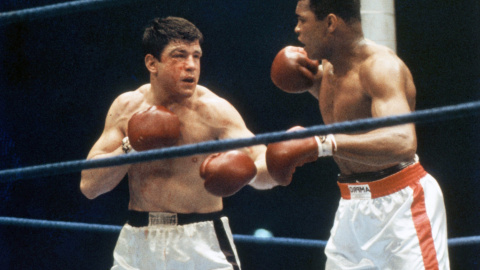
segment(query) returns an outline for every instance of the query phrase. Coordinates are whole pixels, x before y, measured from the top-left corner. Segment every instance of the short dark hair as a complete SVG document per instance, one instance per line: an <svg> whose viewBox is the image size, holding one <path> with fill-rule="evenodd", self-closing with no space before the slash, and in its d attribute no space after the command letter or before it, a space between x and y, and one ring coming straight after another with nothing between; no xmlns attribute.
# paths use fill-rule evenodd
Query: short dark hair
<svg viewBox="0 0 480 270"><path fill-rule="evenodd" d="M198 40L201 44L203 41L203 35L195 25L186 19L178 17L168 17L164 18L154 18L146 28L143 35L142 44L144 55L151 54L159 60L164 48L173 40L183 40L193 42Z"/></svg>
<svg viewBox="0 0 480 270"><path fill-rule="evenodd" d="M361 7L360 0L310 0L310 6L311 10L316 14L317 19L321 20L325 18L328 14L332 13L339 16L348 23L355 21L361 21L360 8Z"/></svg>

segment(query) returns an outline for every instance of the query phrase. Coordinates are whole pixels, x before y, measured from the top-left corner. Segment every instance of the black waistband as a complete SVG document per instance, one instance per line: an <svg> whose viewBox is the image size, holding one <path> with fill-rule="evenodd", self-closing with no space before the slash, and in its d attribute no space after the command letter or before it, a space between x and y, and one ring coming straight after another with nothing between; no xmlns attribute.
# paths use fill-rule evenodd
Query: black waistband
<svg viewBox="0 0 480 270"><path fill-rule="evenodd" d="M394 166L387 168L383 170L373 172L357 173L348 175L344 175L340 174L338 177L338 182L343 183L348 183L369 182L379 180L388 176L392 175L417 162L415 159L407 162L402 162Z"/></svg>
<svg viewBox="0 0 480 270"><path fill-rule="evenodd" d="M179 213L175 214L177 220L176 225L182 225L206 221L218 220L224 215L222 211L207 213L197 213L183 214ZM129 210L128 213L128 218L127 223L134 227L144 227L149 225L150 217L150 212L144 212Z"/></svg>

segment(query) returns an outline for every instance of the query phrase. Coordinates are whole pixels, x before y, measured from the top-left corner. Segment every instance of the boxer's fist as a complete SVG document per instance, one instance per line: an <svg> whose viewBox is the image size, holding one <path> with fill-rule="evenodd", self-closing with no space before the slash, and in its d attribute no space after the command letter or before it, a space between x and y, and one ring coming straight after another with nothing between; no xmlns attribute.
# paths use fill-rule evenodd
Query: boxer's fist
<svg viewBox="0 0 480 270"><path fill-rule="evenodd" d="M319 155L319 149L317 140L313 137L289 140L269 144L266 153L266 162L268 171L274 180L282 186L286 186L291 183L293 174L295 171L296 167L300 167L306 163L316 161ZM291 131L302 129L301 127L295 127L288 130Z"/></svg>
<svg viewBox="0 0 480 270"><path fill-rule="evenodd" d="M204 185L207 191L214 195L221 197L227 197L233 195L250 182L256 175L257 169L253 160L249 156L242 152L237 150L213 154L207 157L200 167L200 176L205 180Z"/></svg>
<svg viewBox="0 0 480 270"><path fill-rule="evenodd" d="M309 59L305 51L302 47L287 46L278 52L278 53L273 61L271 69L271 78L274 84L283 91L291 93L300 93L308 90L313 84L314 75L318 72L320 62Z"/></svg>
<svg viewBox="0 0 480 270"><path fill-rule="evenodd" d="M151 106L149 109L135 113L128 122L128 136L130 143L134 150L141 151L175 145L180 136L180 123L178 117L173 112L162 106Z"/></svg>

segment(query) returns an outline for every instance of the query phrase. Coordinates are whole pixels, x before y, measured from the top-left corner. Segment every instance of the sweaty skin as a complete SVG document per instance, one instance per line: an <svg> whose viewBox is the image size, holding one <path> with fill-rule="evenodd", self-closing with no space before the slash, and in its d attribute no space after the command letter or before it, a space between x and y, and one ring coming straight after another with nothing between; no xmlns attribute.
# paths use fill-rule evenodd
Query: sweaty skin
<svg viewBox="0 0 480 270"><path fill-rule="evenodd" d="M309 8L309 0L300 0L297 4L296 13L298 18L298 22L295 28L299 41L305 45L305 50L310 59L322 60L322 69L316 74L314 84L309 91L313 96L317 98L322 117L325 124L368 118L381 117L410 113L415 109L415 101L416 91L411 73L405 64L389 49L364 38L359 22L346 22L337 16L330 14L322 20L316 20L315 15ZM350 134L335 134L337 145L337 151L333 156L342 174L347 174L376 171L413 159L416 151L416 137L413 123L397 126L376 129L372 131Z"/></svg>
<svg viewBox="0 0 480 270"><path fill-rule="evenodd" d="M150 73L150 83L142 86L134 91L124 93L117 97L109 109L103 133L90 151L88 159L109 157L123 154L120 141L128 134L128 121L133 114L146 109L153 105L163 105L177 115L181 124L179 141L176 145L194 144L204 141L231 138L249 137L254 136L247 128L241 116L231 104L204 87L197 84L200 73L200 58L202 53L198 42L188 43L184 41L170 42L162 53L160 62L151 55L145 56L145 63ZM129 190L130 194L129 209L140 211L155 211L179 213L206 213L219 211L223 208L222 199L211 194L206 191L199 173L200 165L209 154L201 154L185 157L82 171L81 190L88 198L92 199L111 190L128 174ZM266 169L264 155L266 147L261 145L242 149L256 162L258 171L256 179L251 185L261 189L271 188L274 184Z"/></svg>

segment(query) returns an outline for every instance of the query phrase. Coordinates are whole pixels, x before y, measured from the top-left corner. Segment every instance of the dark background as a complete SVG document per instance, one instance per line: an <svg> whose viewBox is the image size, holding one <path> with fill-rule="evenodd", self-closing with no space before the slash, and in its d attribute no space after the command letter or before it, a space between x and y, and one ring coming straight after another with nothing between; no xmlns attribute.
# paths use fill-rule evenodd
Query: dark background
<svg viewBox="0 0 480 270"><path fill-rule="evenodd" d="M293 95L284 93L274 87L269 77L270 65L276 53L286 45L298 45L293 29L296 23L295 0L165 1L142 1L124 3L95 10L0 26L0 169L12 168L71 160L84 159L102 130L107 111L115 96L149 81L139 45L143 28L151 18L171 15L185 17L196 24L204 35L201 83L231 102L243 116L249 128L256 134L284 130L294 125L312 126L322 123L315 100L308 95ZM457 104L480 99L479 0L396 0L397 52L412 70L418 92L417 110ZM278 187L268 191L257 191L247 187L232 197L224 200L234 234L252 234L258 228L266 228L276 236L324 240L328 238L339 196L336 180L337 168L331 159L323 159L298 169L290 187ZM448 218L448 238L480 235L480 204L478 188L480 184L480 158L479 119L477 115L468 118L417 125L419 147L418 152L423 165L438 181L444 192ZM125 221L128 198L128 188L124 180L115 190L89 202L79 191L79 172L60 176L21 180L0 184L0 216L122 225ZM117 236L113 233L76 232L59 230L0 226L0 269L109 269ZM320 249L236 243L244 269L323 269L326 257ZM480 269L480 245L449 248L452 269ZM4 0L0 5L1 12L52 4L59 1L22 1Z"/></svg>

